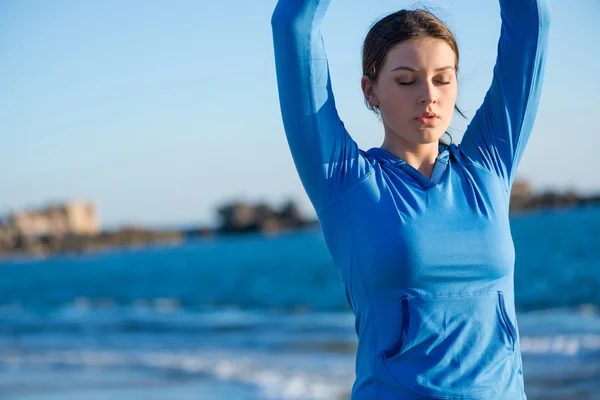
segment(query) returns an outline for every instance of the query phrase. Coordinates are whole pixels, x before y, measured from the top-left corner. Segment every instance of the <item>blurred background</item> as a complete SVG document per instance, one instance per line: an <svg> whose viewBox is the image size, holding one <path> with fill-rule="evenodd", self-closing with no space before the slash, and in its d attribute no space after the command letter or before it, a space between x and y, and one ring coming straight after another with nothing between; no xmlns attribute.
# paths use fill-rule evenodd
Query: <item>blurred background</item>
<svg viewBox="0 0 600 400"><path fill-rule="evenodd" d="M0 15L0 400L95 399L347 399L353 382L356 341L353 316L309 202L298 179L284 136L277 96L270 19L276 0L150 1L1 0ZM600 399L600 159L597 155L600 45L600 2L595 0L552 1L553 15L543 95L533 133L521 164L511 200L511 226L516 249L515 285L526 389L529 399ZM458 104L469 118L454 117L450 132L457 143L490 85L500 26L498 1L448 0L415 3L399 0L333 0L323 27L337 107L347 128L362 149L381 146L384 132L378 119L364 107L360 89L362 41L372 23L392 11L424 5L432 8L454 31L461 51Z"/></svg>

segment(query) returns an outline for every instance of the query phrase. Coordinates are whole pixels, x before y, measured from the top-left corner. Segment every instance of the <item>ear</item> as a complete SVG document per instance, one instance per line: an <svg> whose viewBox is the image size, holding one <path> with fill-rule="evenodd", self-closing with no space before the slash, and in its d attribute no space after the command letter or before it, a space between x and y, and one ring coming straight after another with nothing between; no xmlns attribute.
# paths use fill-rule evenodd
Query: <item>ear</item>
<svg viewBox="0 0 600 400"><path fill-rule="evenodd" d="M367 75L363 75L361 82L361 87L366 100L371 106L375 107L379 107L379 101L377 97L376 85Z"/></svg>

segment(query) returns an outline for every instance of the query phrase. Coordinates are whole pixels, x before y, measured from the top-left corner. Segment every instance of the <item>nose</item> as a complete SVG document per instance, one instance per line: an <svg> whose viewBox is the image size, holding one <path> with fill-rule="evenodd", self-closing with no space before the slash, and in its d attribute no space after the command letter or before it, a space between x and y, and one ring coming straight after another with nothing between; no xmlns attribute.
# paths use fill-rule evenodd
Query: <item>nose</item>
<svg viewBox="0 0 600 400"><path fill-rule="evenodd" d="M421 94L419 95L419 99L418 99L420 104L426 104L437 103L438 99L438 97L435 86L431 83L425 83L422 88Z"/></svg>

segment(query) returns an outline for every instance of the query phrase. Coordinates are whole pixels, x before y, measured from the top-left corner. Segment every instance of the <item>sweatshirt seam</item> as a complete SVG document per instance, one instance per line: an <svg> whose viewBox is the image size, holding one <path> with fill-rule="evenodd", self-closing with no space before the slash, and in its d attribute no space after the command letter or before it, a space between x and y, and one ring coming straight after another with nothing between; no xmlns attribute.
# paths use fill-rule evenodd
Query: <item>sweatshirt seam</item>
<svg viewBox="0 0 600 400"><path fill-rule="evenodd" d="M371 170L348 188L343 190L338 191L338 193L333 194L324 206L320 207L316 213L319 215L344 196L344 194L353 189L357 185L358 185L371 174L372 170ZM313 116L317 133L318 147L322 160L326 160L325 154L323 152L323 131L321 128L320 120L317 116L318 112L314 111ZM312 67L309 70L309 77L308 82L310 86L311 94L309 99L311 110L316 110L316 97L314 81L314 71ZM318 14L315 10L310 23L310 30L308 36L309 43L312 43L315 34L320 31L320 26L315 27L316 15ZM312 61L312 45L309 45L309 57ZM338 123L343 123L338 116ZM356 157L361 157L360 150ZM320 41L323 41L322 36Z"/></svg>
<svg viewBox="0 0 600 400"><path fill-rule="evenodd" d="M363 176L357 181L353 183L347 188L336 193L324 206L320 207L317 211L317 215L321 215L324 212L331 206L344 198L346 194L361 184L369 177L373 174L375 168L373 168ZM359 153L358 157L361 157Z"/></svg>
<svg viewBox="0 0 600 400"><path fill-rule="evenodd" d="M478 169L494 178L500 185L505 192L509 192L509 190L505 182L503 182L501 178L497 175L475 161L471 160L470 160L464 165L467 166L472 166Z"/></svg>
<svg viewBox="0 0 600 400"><path fill-rule="evenodd" d="M321 126L316 109L316 97L314 81L314 75L313 66L311 65L308 69L308 84L310 88L310 93L309 100L311 113L313 111L312 117L314 124L314 128L317 133L318 149L322 159L324 160L322 131ZM312 43L314 35L318 30L318 26L315 30L316 13L317 15L316 9L311 18L310 25L310 29L308 33L308 39L309 43L308 48L308 62L312 63L313 53L312 55L313 50Z"/></svg>
<svg viewBox="0 0 600 400"><path fill-rule="evenodd" d="M540 46L542 18L540 16L541 10L538 3L536 1L537 15L538 20L537 25L536 53L534 59L534 63L530 72L532 79L527 96L523 119L521 121L517 142L514 155L519 154L523 141L523 136L522 134L526 119L530 118L529 113L529 109L531 105L531 96L534 86L535 72L540 64ZM516 171L517 164L513 155L508 184L506 185L510 187L512 181L514 181L514 174Z"/></svg>
<svg viewBox="0 0 600 400"><path fill-rule="evenodd" d="M369 314L372 326L372 330L375 342L375 348L379 348L378 343L379 339L376 333L377 332L373 310L374 310L371 297L367 292L364 277L361 270L358 255L358 250L356 247L356 241L355 232L352 215L349 210L346 199L343 199L343 204L348 216L348 224L352 240L352 244L351 246L353 254L353 258L351 260L351 267L356 270L350 272L358 274L363 295L366 299L369 309ZM376 365L376 357L373 355L371 363L371 371L375 374L376 388L376 398L379 398L380 383L379 382L376 374L374 373Z"/></svg>
<svg viewBox="0 0 600 400"><path fill-rule="evenodd" d="M507 186L505 182L497 175L476 162L467 157L468 161L463 165L468 166L472 166L492 177L498 182L503 190L504 194L504 202L506 207L508 208L510 204L510 191Z"/></svg>

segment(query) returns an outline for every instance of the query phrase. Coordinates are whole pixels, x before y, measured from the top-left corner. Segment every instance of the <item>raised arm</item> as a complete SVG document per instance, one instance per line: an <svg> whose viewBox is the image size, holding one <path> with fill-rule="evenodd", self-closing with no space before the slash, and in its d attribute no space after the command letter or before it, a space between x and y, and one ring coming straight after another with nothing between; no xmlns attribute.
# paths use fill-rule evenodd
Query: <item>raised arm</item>
<svg viewBox="0 0 600 400"><path fill-rule="evenodd" d="M349 135L339 117L335 105L331 85L327 60L320 27L331 0L279 0L271 20L273 34L276 70L281 111L286 135L296 167L304 187L317 212L326 207L329 202L363 175L367 166L356 144Z"/></svg>
<svg viewBox="0 0 600 400"><path fill-rule="evenodd" d="M550 8L547 0L500 0L501 16L501 31L492 83L481 106L468 126L460 146L463 153L474 161L498 176L508 191L512 186L516 171L534 124L542 89L547 49Z"/></svg>

